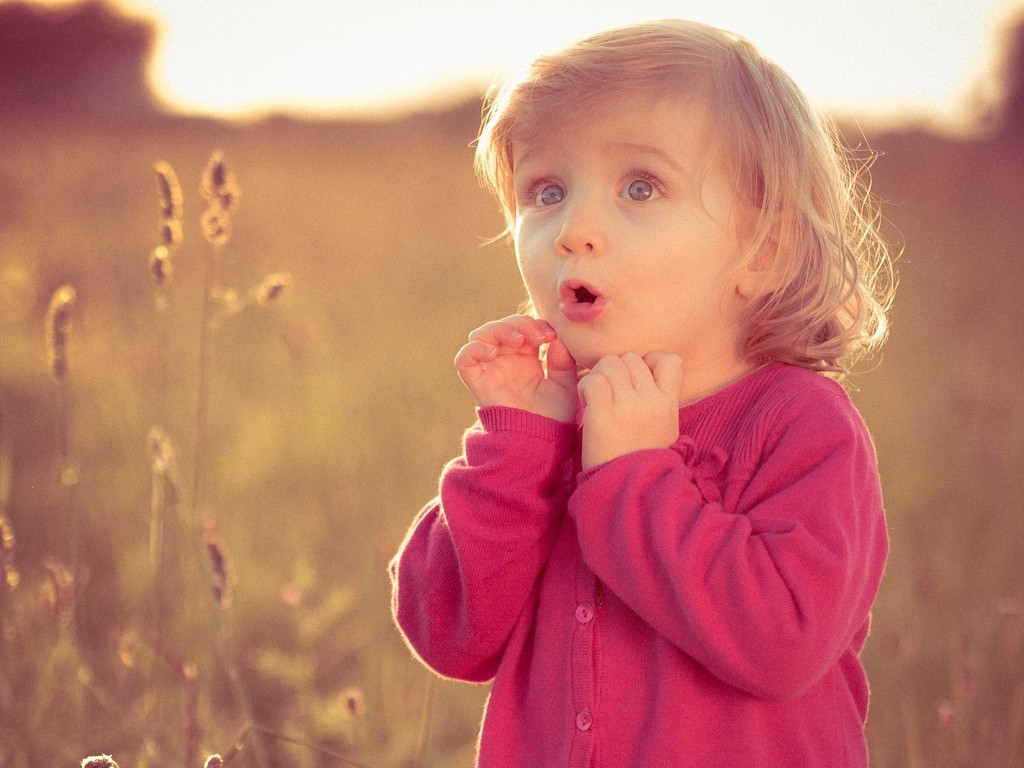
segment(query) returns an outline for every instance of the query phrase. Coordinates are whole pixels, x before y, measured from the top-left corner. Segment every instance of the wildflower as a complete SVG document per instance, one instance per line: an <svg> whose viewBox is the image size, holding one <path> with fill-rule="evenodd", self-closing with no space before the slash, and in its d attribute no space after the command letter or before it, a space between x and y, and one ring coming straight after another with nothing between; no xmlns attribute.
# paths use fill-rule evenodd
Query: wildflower
<svg viewBox="0 0 1024 768"><path fill-rule="evenodd" d="M99 756L91 756L86 758L81 761L81 768L118 768L117 764L110 755L101 755Z"/></svg>
<svg viewBox="0 0 1024 768"><path fill-rule="evenodd" d="M69 285L63 285L52 296L48 310L46 327L47 331L47 342L50 373L57 382L63 382L67 376L68 370L67 347L71 324L71 318L76 299L75 289Z"/></svg>
<svg viewBox="0 0 1024 768"><path fill-rule="evenodd" d="M291 280L291 276L284 273L273 273L266 277L256 291L255 295L257 304L262 307L268 307L277 303L280 299L290 284Z"/></svg>

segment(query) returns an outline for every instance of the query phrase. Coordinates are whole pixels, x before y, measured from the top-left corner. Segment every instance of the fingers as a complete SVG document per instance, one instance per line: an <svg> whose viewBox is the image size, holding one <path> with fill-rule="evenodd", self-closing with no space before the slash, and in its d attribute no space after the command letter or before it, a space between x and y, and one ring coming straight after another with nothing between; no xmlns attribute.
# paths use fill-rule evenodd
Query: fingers
<svg viewBox="0 0 1024 768"><path fill-rule="evenodd" d="M460 372L469 368L484 366L504 355L520 355L538 359L541 347L551 344L557 337L555 329L545 321L525 315L514 315L502 319L489 322L475 329L469 334L468 341L455 356L455 366ZM554 350L554 365L557 370L571 369L575 373L575 362L563 344L559 343Z"/></svg>
<svg viewBox="0 0 1024 768"><path fill-rule="evenodd" d="M497 357L498 353L497 347L478 341L471 341L460 348L455 358L455 368L462 369L492 361Z"/></svg>
<svg viewBox="0 0 1024 768"><path fill-rule="evenodd" d="M641 392L648 391L654 388L654 381L651 370L643 358L634 353L626 353L619 358L628 379L623 375L620 381L622 386L628 385L634 390Z"/></svg>
<svg viewBox="0 0 1024 768"><path fill-rule="evenodd" d="M485 324L471 333L468 341L455 356L455 367L460 378L476 399L479 406L507 406L527 410L561 421L573 421L578 407L576 389L576 364L565 344L559 340L553 328L541 320L524 316L513 316ZM548 348L547 357L542 352L546 344Z"/></svg>
<svg viewBox="0 0 1024 768"><path fill-rule="evenodd" d="M643 358L651 373L654 381L659 390L668 395L678 397L683 383L683 368L682 359L677 355L669 353L650 353Z"/></svg>
<svg viewBox="0 0 1024 768"><path fill-rule="evenodd" d="M454 360L455 367L461 379L468 385L480 377L485 366L504 354L523 354L535 356L540 346L554 338L555 334L554 329L546 323L528 316L517 315L484 324L470 333L468 342L459 350Z"/></svg>
<svg viewBox="0 0 1024 768"><path fill-rule="evenodd" d="M550 380L568 389L576 388L578 378L577 363L562 340L557 338L549 342L546 357L547 376Z"/></svg>
<svg viewBox="0 0 1024 768"><path fill-rule="evenodd" d="M524 315L515 315L487 323L470 333L469 338L471 342L480 342L493 346L515 350L525 345L536 348L555 339L556 335L552 326L539 319Z"/></svg>
<svg viewBox="0 0 1024 768"><path fill-rule="evenodd" d="M634 353L628 353L621 355L609 355L601 358L587 376L604 379L612 394L621 396L628 392L650 390L655 386L651 371L644 359Z"/></svg>
<svg viewBox="0 0 1024 768"><path fill-rule="evenodd" d="M612 387L606 377L592 371L579 379L577 386L577 395L581 405L585 408L602 408L615 402Z"/></svg>
<svg viewBox="0 0 1024 768"><path fill-rule="evenodd" d="M581 377L577 386L578 397L585 408L592 407L602 408L636 393L654 388L652 376L642 358L632 352L621 356L611 355L603 357L585 376Z"/></svg>
<svg viewBox="0 0 1024 768"><path fill-rule="evenodd" d="M668 353L650 353L642 358L633 352L620 355L611 355L601 358L591 371L581 379L579 388L581 400L589 396L592 402L595 396L603 400L620 398L633 393L644 394L654 394L659 392L669 397L677 397L681 387L683 374L681 357ZM599 379L602 383L597 385Z"/></svg>
<svg viewBox="0 0 1024 768"><path fill-rule="evenodd" d="M682 362L678 355L663 353L654 353L643 356L629 354L604 356L578 383L578 396L584 408L581 462L584 469L589 469L628 453L646 449L670 447L679 437L678 411L680 387L682 380Z"/></svg>

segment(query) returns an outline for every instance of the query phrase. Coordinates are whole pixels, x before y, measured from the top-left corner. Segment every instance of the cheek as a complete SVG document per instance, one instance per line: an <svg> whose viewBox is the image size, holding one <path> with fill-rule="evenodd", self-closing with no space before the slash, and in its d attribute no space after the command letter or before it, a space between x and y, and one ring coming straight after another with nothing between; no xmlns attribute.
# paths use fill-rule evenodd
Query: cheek
<svg viewBox="0 0 1024 768"><path fill-rule="evenodd" d="M520 262L520 270L523 282L534 309L539 317L544 320L551 321L558 308L556 290L549 287L550 279L535 265L524 265Z"/></svg>
<svg viewBox="0 0 1024 768"><path fill-rule="evenodd" d="M530 248L528 242L516 241L516 255L519 271L524 284L530 297L538 311L544 316L545 311L550 311L553 298L557 307L557 286L551 285L557 278L551 260L538 257L536 251Z"/></svg>

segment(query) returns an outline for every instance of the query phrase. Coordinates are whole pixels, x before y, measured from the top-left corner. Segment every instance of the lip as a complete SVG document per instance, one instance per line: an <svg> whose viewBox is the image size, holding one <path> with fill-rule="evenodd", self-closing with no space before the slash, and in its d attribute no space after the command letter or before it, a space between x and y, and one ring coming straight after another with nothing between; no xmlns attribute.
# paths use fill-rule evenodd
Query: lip
<svg viewBox="0 0 1024 768"><path fill-rule="evenodd" d="M597 289L583 281L575 280L566 280L559 285L560 307L564 315L570 322L583 323L589 323L594 321L606 310L607 300ZM579 300L580 292L585 292L594 297L593 301Z"/></svg>

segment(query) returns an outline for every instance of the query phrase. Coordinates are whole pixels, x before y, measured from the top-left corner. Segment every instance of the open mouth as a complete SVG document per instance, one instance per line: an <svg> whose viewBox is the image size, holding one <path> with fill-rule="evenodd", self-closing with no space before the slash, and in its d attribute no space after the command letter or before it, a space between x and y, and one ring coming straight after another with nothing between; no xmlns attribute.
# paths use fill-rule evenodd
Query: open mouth
<svg viewBox="0 0 1024 768"><path fill-rule="evenodd" d="M580 281L564 281L559 287L560 303L563 315L572 322L588 323L597 319L605 310L607 303L607 298L595 288Z"/></svg>
<svg viewBox="0 0 1024 768"><path fill-rule="evenodd" d="M581 281L567 280L562 283L559 287L559 293L563 303L580 304L593 304L601 299L602 295L596 288Z"/></svg>
<svg viewBox="0 0 1024 768"><path fill-rule="evenodd" d="M599 298L585 286L579 286L572 289L576 302L581 303L592 304Z"/></svg>

